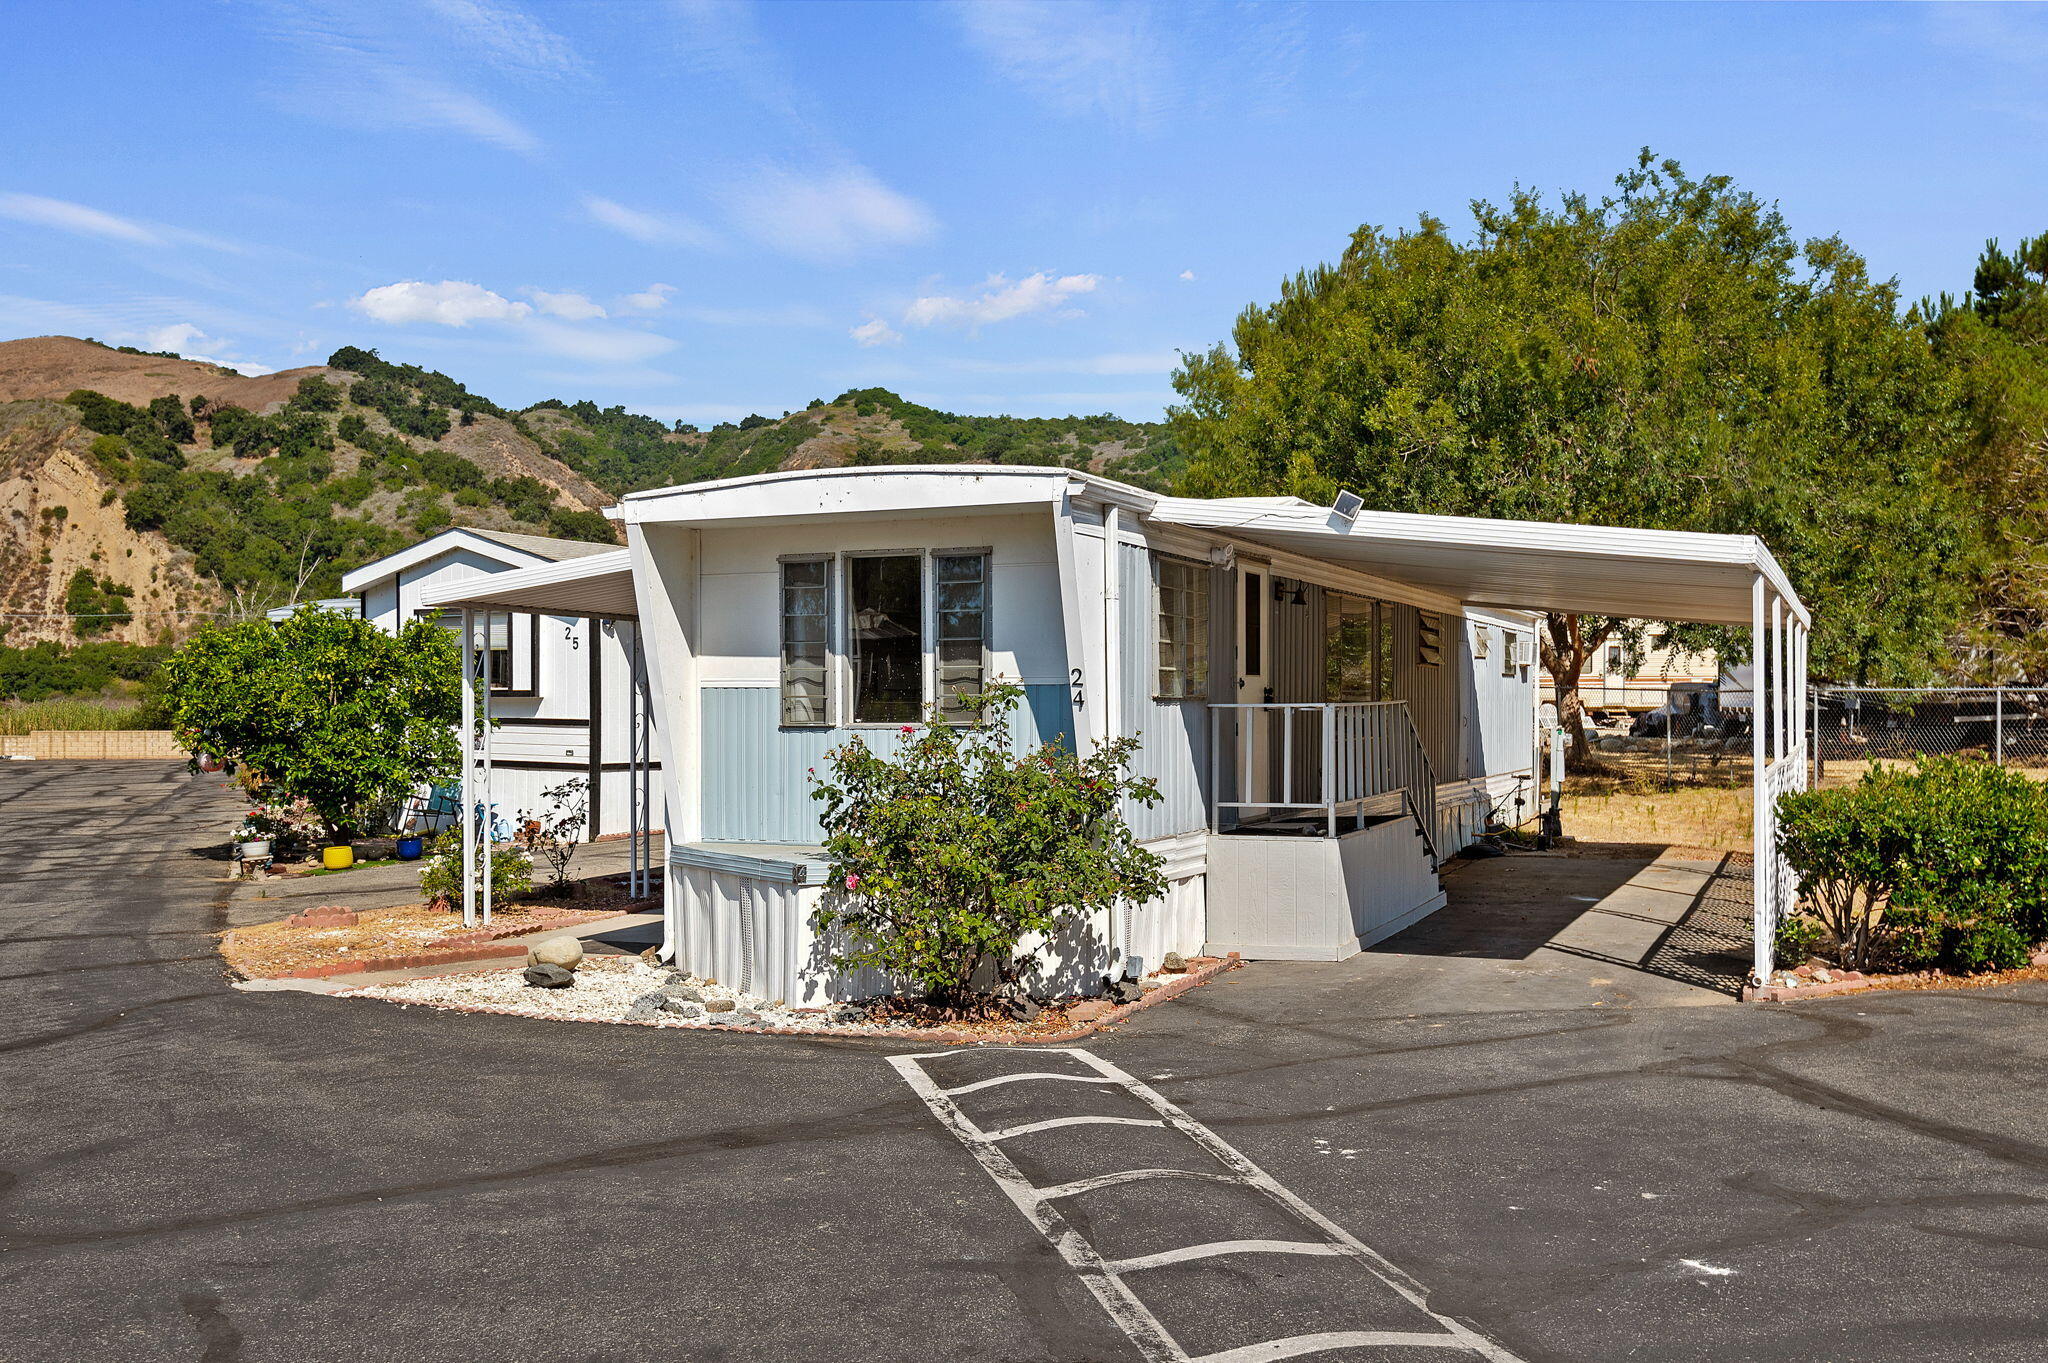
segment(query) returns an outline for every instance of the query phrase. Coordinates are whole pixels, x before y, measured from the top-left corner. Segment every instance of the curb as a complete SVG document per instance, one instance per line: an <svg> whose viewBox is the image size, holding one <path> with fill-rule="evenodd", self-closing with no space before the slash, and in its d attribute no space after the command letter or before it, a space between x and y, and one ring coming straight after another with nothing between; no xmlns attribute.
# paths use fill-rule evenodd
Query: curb
<svg viewBox="0 0 2048 1363"><path fill-rule="evenodd" d="M1029 1046L1070 1042L1086 1038L1138 1012L1184 994L1243 964L1236 952L1186 974L1131 1003L1119 1005L1081 1025L1055 1033L986 1036L947 1028L901 1029L870 1026L841 1027L731 1026L666 1026L654 1021L581 1017L537 1017L527 1012L495 1005L418 1004L403 1000L375 999L371 1001L432 1008L439 1011L519 1017L537 1021L567 1021L736 1034L894 1040L960 1046L1022 1045Z"/></svg>
<svg viewBox="0 0 2048 1363"><path fill-rule="evenodd" d="M541 922L493 932L492 937L479 941L475 932L462 934L454 946L398 955L360 958L298 968L274 974L243 977L254 979L323 979L347 974L415 968L445 963L455 964L503 957L509 959L525 955L525 945L512 943L518 938L542 932L590 926L639 910L621 909L577 921L563 919Z"/></svg>
<svg viewBox="0 0 2048 1363"><path fill-rule="evenodd" d="M1959 985L1984 978L1980 975L1949 975L1937 970L1888 975L1861 975L1852 979L1841 979L1795 986L1744 986L1741 996L1743 1002L1786 1003L1858 992L1903 983L1918 983L1930 986ZM2032 954L2027 968L2048 967L2048 948ZM1991 976L2009 972L1985 972Z"/></svg>

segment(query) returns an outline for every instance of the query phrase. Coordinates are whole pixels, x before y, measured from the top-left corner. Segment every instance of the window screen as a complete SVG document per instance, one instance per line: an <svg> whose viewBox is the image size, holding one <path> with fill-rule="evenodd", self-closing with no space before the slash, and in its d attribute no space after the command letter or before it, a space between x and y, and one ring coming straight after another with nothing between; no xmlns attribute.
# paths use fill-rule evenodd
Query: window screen
<svg viewBox="0 0 2048 1363"><path fill-rule="evenodd" d="M820 559L783 562L781 588L781 667L780 676L782 724L793 726L824 726L830 724L829 687L829 560Z"/></svg>
<svg viewBox="0 0 2048 1363"><path fill-rule="evenodd" d="M1375 679L1377 602L1332 591L1324 592L1325 613L1326 672L1325 699L1331 702L1368 702L1377 699Z"/></svg>
<svg viewBox="0 0 2048 1363"><path fill-rule="evenodd" d="M1209 600L1210 573L1208 567L1173 558L1155 558L1156 574L1158 652L1157 695L1168 698L1200 698L1206 695L1208 676Z"/></svg>
<svg viewBox="0 0 2048 1363"><path fill-rule="evenodd" d="M935 554L933 561L937 604L935 642L935 674L938 708L947 718L972 719L977 713L963 698L978 695L985 689L984 663L987 634L988 575L986 554Z"/></svg>
<svg viewBox="0 0 2048 1363"><path fill-rule="evenodd" d="M1516 677L1520 660L1521 636L1517 633L1504 630L1501 663L1501 676Z"/></svg>
<svg viewBox="0 0 2048 1363"><path fill-rule="evenodd" d="M1475 626L1474 634L1473 655L1475 659L1483 660L1489 657L1492 632L1489 626L1482 624Z"/></svg>
<svg viewBox="0 0 2048 1363"><path fill-rule="evenodd" d="M921 555L854 557L847 560L848 640L852 678L852 716L854 723L909 723L919 720L923 699L923 560Z"/></svg>
<svg viewBox="0 0 2048 1363"><path fill-rule="evenodd" d="M511 618L509 613L491 612L486 615L486 645L488 656L486 674L492 691L509 691L513 685Z"/></svg>

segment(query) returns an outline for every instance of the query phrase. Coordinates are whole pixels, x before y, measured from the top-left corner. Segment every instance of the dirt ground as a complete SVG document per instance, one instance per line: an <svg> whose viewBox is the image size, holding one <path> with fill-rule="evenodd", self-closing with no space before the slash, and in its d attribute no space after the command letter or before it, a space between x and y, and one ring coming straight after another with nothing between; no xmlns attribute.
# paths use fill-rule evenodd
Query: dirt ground
<svg viewBox="0 0 2048 1363"><path fill-rule="evenodd" d="M297 969L349 959L404 955L430 949L466 932L460 914L421 903L396 907L360 911L357 924L338 927L296 927L285 919L233 929L222 935L220 954L238 971L251 978L273 977ZM565 904L538 903L501 906L493 912L493 927L505 929L544 921L566 925L601 919L623 905L592 908L588 900L580 900L573 911Z"/></svg>

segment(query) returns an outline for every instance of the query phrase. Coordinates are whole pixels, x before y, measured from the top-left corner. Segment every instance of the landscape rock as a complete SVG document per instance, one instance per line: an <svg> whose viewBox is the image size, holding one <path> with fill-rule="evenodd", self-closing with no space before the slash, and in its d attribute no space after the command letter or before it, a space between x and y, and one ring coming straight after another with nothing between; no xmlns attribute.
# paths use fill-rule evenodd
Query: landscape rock
<svg viewBox="0 0 2048 1363"><path fill-rule="evenodd" d="M1180 953L1176 951L1168 951L1163 957L1160 968L1164 973L1185 973L1189 968L1186 958Z"/></svg>
<svg viewBox="0 0 2048 1363"><path fill-rule="evenodd" d="M706 1018L708 1022L723 1025L743 1026L757 1024L760 1020L759 1015L750 1010L729 1006L727 1009L709 1013Z"/></svg>
<svg viewBox="0 0 2048 1363"><path fill-rule="evenodd" d="M1034 1020L1044 1012L1044 1008L1037 1000L1026 997L1021 997L1010 1002L1005 1010L1012 1019L1021 1022L1029 1022Z"/></svg>
<svg viewBox="0 0 2048 1363"><path fill-rule="evenodd" d="M525 982L528 986L540 988L564 988L574 984L573 972L563 967L548 963L529 964L523 972Z"/></svg>
<svg viewBox="0 0 2048 1363"><path fill-rule="evenodd" d="M527 952L527 962L529 966L546 965L559 967L568 971L574 971L582 962L584 954L582 942L578 938L565 936L543 940L532 945Z"/></svg>
<svg viewBox="0 0 2048 1363"><path fill-rule="evenodd" d="M703 1004L704 996L702 990L682 977L673 977L662 986L662 991L669 999L692 1004Z"/></svg>
<svg viewBox="0 0 2048 1363"><path fill-rule="evenodd" d="M1110 1011L1114 1005L1107 999L1088 999L1072 1005L1067 1010L1068 1018L1077 1023L1085 1023L1095 1021Z"/></svg>
<svg viewBox="0 0 2048 1363"><path fill-rule="evenodd" d="M716 1014L733 1011L737 1008L735 1001L729 998L714 998L702 1001L707 1014Z"/></svg>
<svg viewBox="0 0 2048 1363"><path fill-rule="evenodd" d="M665 994L652 993L641 996L633 1001L624 1015L626 1021L649 1021L660 1015L664 1011L669 1000Z"/></svg>
<svg viewBox="0 0 2048 1363"><path fill-rule="evenodd" d="M1138 982L1130 980L1119 980L1109 982L1105 991L1107 997L1115 1004L1123 1004L1137 1001L1142 995L1142 989Z"/></svg>

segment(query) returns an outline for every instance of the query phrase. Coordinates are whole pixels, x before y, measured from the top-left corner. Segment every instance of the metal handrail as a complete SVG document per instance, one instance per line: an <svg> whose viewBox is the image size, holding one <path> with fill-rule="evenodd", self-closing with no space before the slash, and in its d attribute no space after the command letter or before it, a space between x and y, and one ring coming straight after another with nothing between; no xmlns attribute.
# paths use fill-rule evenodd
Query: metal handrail
<svg viewBox="0 0 2048 1363"><path fill-rule="evenodd" d="M1436 784L1434 769L1406 701L1335 703L1223 703L1210 705L1211 825L1220 829L1222 810L1287 810L1322 813L1327 836L1335 837L1339 815L1359 817L1382 810L1390 797L1414 819L1433 858L1438 855L1435 830ZM1278 759L1276 800L1223 799L1223 719L1225 711L1238 712L1231 747L1236 759L1232 793L1242 795L1254 788L1253 765ZM1309 773L1296 750L1307 746L1303 728L1318 730L1319 772ZM1299 798L1297 775L1314 775L1317 799ZM1260 759L1262 721L1265 729L1266 755ZM1268 765L1266 779L1275 776Z"/></svg>

